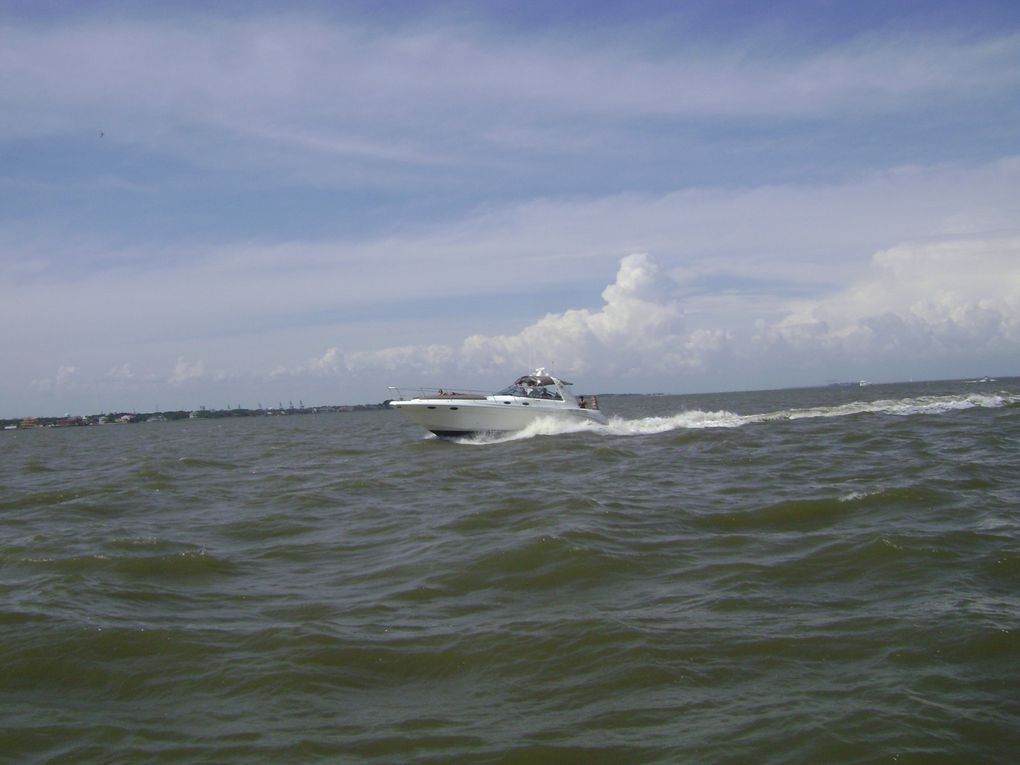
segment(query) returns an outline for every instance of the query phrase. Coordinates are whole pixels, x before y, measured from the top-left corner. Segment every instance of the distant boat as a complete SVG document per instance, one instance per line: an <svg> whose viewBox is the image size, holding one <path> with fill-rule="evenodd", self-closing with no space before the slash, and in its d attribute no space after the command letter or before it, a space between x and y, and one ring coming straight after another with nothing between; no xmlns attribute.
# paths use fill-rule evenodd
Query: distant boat
<svg viewBox="0 0 1020 765"><path fill-rule="evenodd" d="M400 411L412 421L440 437L459 437L482 433L520 431L540 418L553 418L559 421L606 423L606 416L599 410L596 398L575 397L571 390L571 384L546 372L543 367L520 377L511 385L496 393L458 392L441 389L434 392L419 390L412 397L406 398L400 388L390 387L398 397L390 401L390 406Z"/></svg>

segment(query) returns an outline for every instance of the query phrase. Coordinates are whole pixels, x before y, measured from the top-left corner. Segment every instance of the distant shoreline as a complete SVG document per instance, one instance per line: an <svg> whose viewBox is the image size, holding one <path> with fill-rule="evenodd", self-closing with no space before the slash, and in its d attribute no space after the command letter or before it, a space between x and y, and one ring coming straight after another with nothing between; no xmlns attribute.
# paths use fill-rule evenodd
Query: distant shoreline
<svg viewBox="0 0 1020 765"><path fill-rule="evenodd" d="M114 412L81 416L35 417L0 419L0 427L4 430L16 430L46 427L76 427L202 419L272 416L294 416L327 413L382 410L387 408L386 402L376 404L305 406L296 407L247 409L240 407L233 409L217 409L179 410L152 412Z"/></svg>

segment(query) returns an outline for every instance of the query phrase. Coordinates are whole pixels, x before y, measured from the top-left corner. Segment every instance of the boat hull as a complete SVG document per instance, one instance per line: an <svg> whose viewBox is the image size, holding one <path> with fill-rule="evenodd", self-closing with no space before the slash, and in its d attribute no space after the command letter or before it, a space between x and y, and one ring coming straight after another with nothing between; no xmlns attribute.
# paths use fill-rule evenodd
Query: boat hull
<svg viewBox="0 0 1020 765"><path fill-rule="evenodd" d="M538 419L551 418L557 421L573 423L589 422L605 424L606 417L598 410L562 406L562 402L544 401L521 401L508 396L505 400L475 400L419 399L391 402L391 406L398 409L412 421L440 437L461 437L483 433L503 433L523 430Z"/></svg>

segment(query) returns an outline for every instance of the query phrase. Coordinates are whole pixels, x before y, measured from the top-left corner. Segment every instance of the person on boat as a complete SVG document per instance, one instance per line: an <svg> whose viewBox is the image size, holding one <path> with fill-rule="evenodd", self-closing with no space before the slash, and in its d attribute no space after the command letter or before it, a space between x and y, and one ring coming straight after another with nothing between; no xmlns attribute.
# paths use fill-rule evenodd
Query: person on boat
<svg viewBox="0 0 1020 765"><path fill-rule="evenodd" d="M587 408L587 404L584 396L580 396L579 399L578 404L581 409L583 409Z"/></svg>

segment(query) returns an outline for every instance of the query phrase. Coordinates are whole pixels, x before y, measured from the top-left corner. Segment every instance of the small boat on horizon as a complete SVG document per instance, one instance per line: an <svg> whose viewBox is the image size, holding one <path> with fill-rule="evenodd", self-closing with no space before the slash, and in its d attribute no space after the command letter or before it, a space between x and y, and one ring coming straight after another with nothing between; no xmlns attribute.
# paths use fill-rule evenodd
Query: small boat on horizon
<svg viewBox="0 0 1020 765"><path fill-rule="evenodd" d="M413 395L407 396L400 387L389 387L396 395L388 404L400 411L412 421L442 438L461 437L484 433L502 433L519 431L543 417L572 423L589 422L606 425L607 419L599 409L596 397L577 397L572 392L572 384L550 374L542 367L520 377L511 385L495 393L463 391L413 389Z"/></svg>

